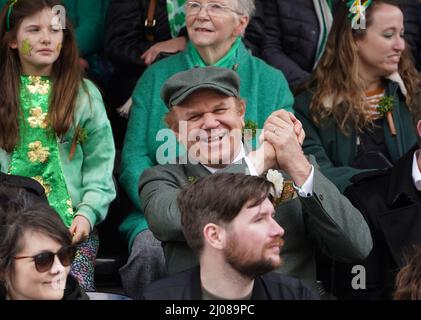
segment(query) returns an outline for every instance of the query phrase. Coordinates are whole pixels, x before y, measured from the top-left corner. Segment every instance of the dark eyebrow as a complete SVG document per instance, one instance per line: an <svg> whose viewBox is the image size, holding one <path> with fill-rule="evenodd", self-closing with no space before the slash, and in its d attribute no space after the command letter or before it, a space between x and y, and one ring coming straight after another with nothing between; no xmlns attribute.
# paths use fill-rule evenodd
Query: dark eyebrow
<svg viewBox="0 0 421 320"><path fill-rule="evenodd" d="M267 216L268 215L272 216L276 211L274 210L270 212L268 211L259 209L259 210L256 214L252 216L251 220L254 220L258 218Z"/></svg>

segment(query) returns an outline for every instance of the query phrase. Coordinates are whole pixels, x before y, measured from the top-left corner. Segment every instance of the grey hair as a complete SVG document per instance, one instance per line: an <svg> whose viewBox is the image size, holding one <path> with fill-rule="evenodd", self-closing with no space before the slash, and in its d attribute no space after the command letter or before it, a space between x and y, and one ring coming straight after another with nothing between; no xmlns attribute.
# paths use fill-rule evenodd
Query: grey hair
<svg viewBox="0 0 421 320"><path fill-rule="evenodd" d="M256 9L254 0L237 0L237 7L239 12L240 12L251 19L254 14Z"/></svg>

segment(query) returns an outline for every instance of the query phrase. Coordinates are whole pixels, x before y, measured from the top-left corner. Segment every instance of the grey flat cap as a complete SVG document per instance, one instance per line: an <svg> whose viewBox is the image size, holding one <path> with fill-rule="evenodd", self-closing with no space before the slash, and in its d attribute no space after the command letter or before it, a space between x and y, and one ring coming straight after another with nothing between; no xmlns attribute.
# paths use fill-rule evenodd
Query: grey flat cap
<svg viewBox="0 0 421 320"><path fill-rule="evenodd" d="M181 104L184 100L194 92L201 89L210 89L218 91L228 96L239 97L239 93L240 79L236 72L229 69L211 66L206 67L190 69L176 74L169 78L164 84L161 90L161 98L169 109L173 106Z"/></svg>

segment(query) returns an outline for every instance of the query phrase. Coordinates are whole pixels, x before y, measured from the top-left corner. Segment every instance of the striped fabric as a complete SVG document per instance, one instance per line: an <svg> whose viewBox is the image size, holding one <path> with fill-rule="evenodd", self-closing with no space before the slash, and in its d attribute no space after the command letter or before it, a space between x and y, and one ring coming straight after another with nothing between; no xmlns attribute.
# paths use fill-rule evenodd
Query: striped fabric
<svg viewBox="0 0 421 320"><path fill-rule="evenodd" d="M324 52L327 40L333 21L332 9L333 7L332 0L313 0L314 7L318 20L320 29L317 52L315 56L315 60L314 69L318 63Z"/></svg>
<svg viewBox="0 0 421 320"><path fill-rule="evenodd" d="M366 96L365 98L368 104L369 110L368 108L368 113L374 118L372 119L377 119L381 117L379 112L377 110L380 100L384 97L385 93L385 89L383 88L377 88L377 89L367 92L366 91Z"/></svg>

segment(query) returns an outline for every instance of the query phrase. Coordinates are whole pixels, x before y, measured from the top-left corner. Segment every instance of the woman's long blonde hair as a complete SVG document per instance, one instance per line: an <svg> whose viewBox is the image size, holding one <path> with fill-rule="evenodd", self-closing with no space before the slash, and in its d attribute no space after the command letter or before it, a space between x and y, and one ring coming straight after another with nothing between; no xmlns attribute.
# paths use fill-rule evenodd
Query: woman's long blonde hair
<svg viewBox="0 0 421 320"><path fill-rule="evenodd" d="M353 30L348 14L348 7L343 3L335 16L331 31L328 38L325 51L308 85L315 90L310 108L310 112L312 119L317 126L321 126L327 118L332 117L344 134L348 134L350 128L360 131L372 122L366 111L365 94L364 84L358 73L358 54L356 40L364 38L367 34L365 29ZM409 46L407 44L398 67L399 73L407 89L406 103L411 106L412 97L419 80L419 76L411 59ZM388 4L399 7L398 2L393 0L373 0L372 5L366 10L366 23L367 29L373 22L373 12L382 4Z"/></svg>

